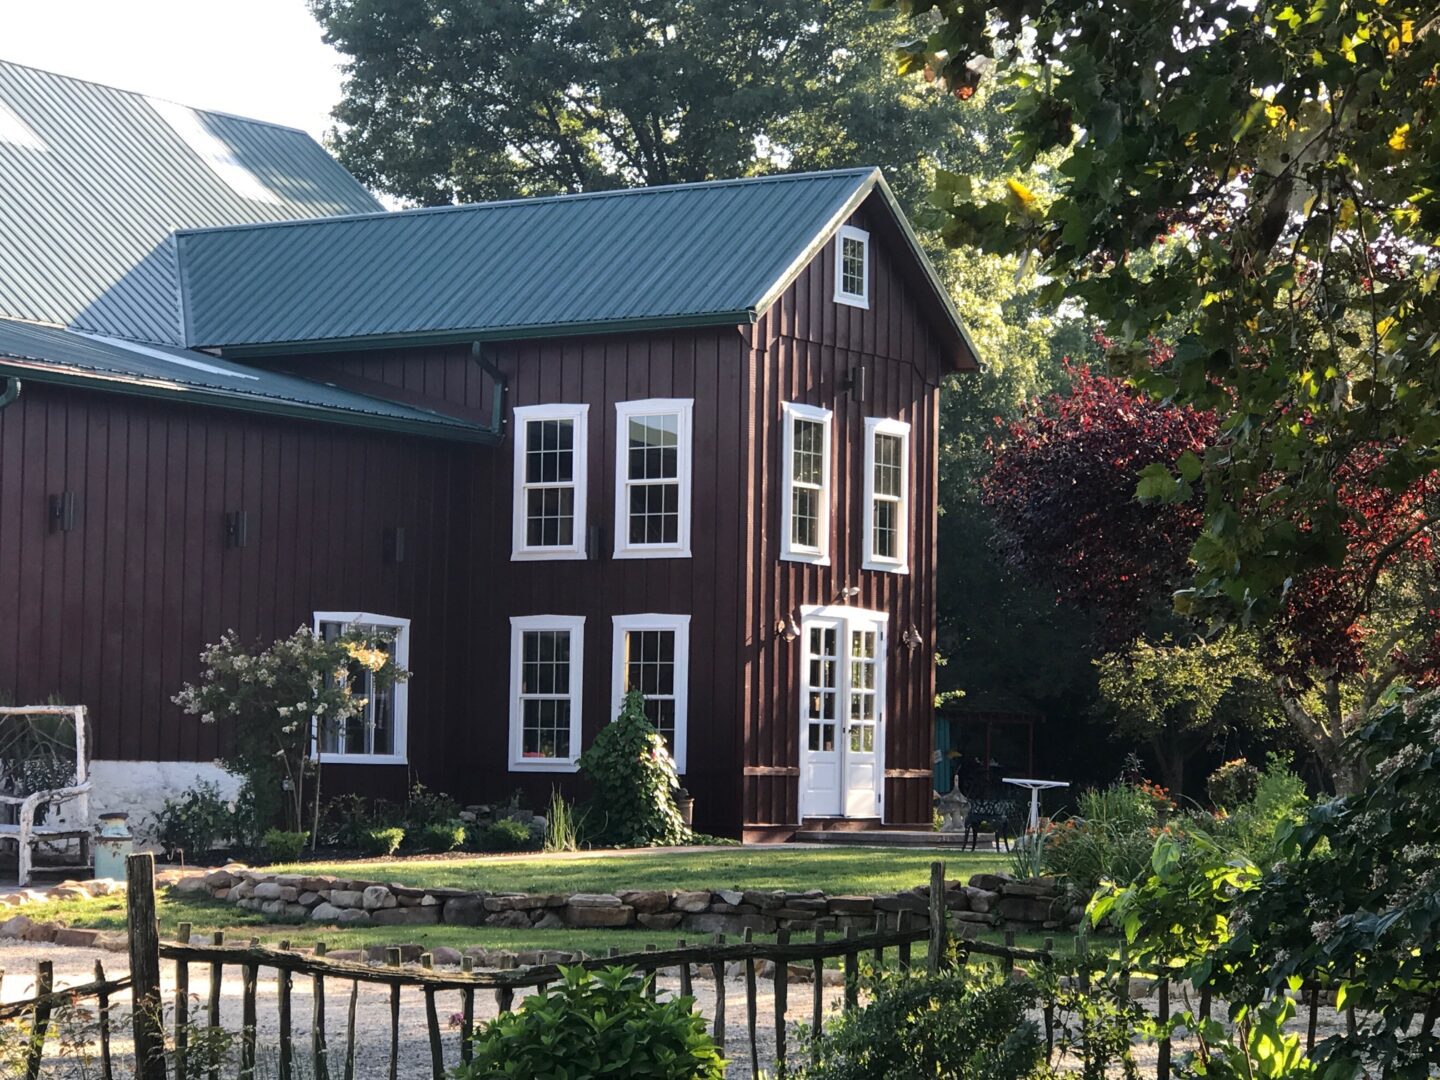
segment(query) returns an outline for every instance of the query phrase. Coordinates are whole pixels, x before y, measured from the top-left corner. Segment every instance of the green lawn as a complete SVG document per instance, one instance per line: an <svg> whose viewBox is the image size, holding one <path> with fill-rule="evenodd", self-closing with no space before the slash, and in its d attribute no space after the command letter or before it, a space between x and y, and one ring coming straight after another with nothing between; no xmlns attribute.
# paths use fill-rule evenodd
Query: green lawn
<svg viewBox="0 0 1440 1080"><path fill-rule="evenodd" d="M966 879L974 873L1009 868L1009 856L991 853L912 851L871 848L802 849L740 847L711 850L609 855L598 853L566 857L487 858L471 856L442 859L309 862L267 868L273 871L325 875L399 883L419 887L451 887L498 892L558 893L573 892L615 892L630 889L741 889L802 891L816 889L832 894L876 894L893 892L928 883L931 862L940 857L946 864L947 879Z"/></svg>

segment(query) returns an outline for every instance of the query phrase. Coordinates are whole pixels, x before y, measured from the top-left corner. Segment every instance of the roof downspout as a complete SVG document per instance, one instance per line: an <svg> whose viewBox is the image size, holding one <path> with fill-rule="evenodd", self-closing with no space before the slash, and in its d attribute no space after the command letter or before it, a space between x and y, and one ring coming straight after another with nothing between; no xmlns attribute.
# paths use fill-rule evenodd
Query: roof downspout
<svg viewBox="0 0 1440 1080"><path fill-rule="evenodd" d="M492 400L492 417L488 429L497 439L502 441L506 432L508 414L506 408L508 396L508 380L504 372L492 361L485 356L484 343L477 340L472 343L472 357L477 364L491 379L494 385L494 392Z"/></svg>
<svg viewBox="0 0 1440 1080"><path fill-rule="evenodd" d="M4 385L4 390L0 394L0 409L4 409L19 398L22 387L21 381L14 377L6 377L0 380L0 385Z"/></svg>

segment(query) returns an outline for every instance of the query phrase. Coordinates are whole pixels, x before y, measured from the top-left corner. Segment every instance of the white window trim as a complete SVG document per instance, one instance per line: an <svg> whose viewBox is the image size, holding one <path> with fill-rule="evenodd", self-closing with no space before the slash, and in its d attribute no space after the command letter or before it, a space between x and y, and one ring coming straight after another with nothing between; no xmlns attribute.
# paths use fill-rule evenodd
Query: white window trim
<svg viewBox="0 0 1440 1080"><path fill-rule="evenodd" d="M513 408L512 431L514 443L512 514L512 561L581 560L586 559L588 464L588 404L547 404ZM551 420L568 419L574 421L574 535L572 544L561 546L530 546L526 545L525 454L529 422L533 420Z"/></svg>
<svg viewBox="0 0 1440 1080"><path fill-rule="evenodd" d="M394 682L392 689L394 704L394 754L381 754L323 753L318 746L318 732L312 720L311 743L311 758L319 764L408 765L408 680ZM312 631L318 635L323 623L336 622L351 625L376 626L395 630L394 661L399 668L408 670L410 619L353 611L318 611L313 613Z"/></svg>
<svg viewBox="0 0 1440 1080"><path fill-rule="evenodd" d="M511 616L510 663L509 746L510 772L577 772L581 752L585 617L581 616L547 615ZM547 759L527 758L522 755L523 739L521 693L522 636L524 632L538 630L567 630L571 633L570 712L571 757Z"/></svg>
<svg viewBox="0 0 1440 1080"><path fill-rule="evenodd" d="M865 422L863 529L864 540L862 568L868 570L905 574L909 573L908 561L912 496L910 458L910 424L887 418L866 417ZM901 493L897 526L897 559L876 555L874 547L874 479L876 435L898 436L901 440Z"/></svg>
<svg viewBox="0 0 1440 1080"><path fill-rule="evenodd" d="M689 631L691 615L639 614L613 617L612 664L612 720L618 717L624 695L624 637L628 631L660 630L673 631L675 635L675 735L673 756L679 774L685 774L688 742L688 710L689 690L688 669Z"/></svg>
<svg viewBox="0 0 1440 1080"><path fill-rule="evenodd" d="M824 566L830 565L829 550L832 527L832 439L833 415L830 410L786 401L782 405L783 427L782 450L782 486L781 559ZM814 421L823 424L822 452L821 519L819 531L819 546L815 548L798 547L793 544L794 428L796 420Z"/></svg>
<svg viewBox="0 0 1440 1080"><path fill-rule="evenodd" d="M647 399L616 403L616 457L613 558L691 558L691 516L693 460L693 399ZM631 416L677 413L679 504L678 542L671 544L642 544L629 542L628 459L628 422Z"/></svg>
<svg viewBox="0 0 1440 1080"><path fill-rule="evenodd" d="M869 294L871 278L871 255L870 237L867 231L851 226L841 226L837 232L835 242L835 279L834 302L863 309L869 309ZM864 246L863 291L857 294L845 291L843 284L843 260L844 242L847 238L860 241Z"/></svg>

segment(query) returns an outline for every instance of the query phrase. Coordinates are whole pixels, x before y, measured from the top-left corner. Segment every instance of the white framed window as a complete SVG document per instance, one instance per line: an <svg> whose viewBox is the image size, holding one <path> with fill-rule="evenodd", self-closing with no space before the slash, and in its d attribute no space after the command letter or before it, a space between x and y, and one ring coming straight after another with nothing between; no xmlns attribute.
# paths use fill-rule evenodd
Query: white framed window
<svg viewBox="0 0 1440 1080"><path fill-rule="evenodd" d="M837 231L835 251L835 302L862 308L869 308L869 283L870 279L869 232L850 226L843 226Z"/></svg>
<svg viewBox="0 0 1440 1080"><path fill-rule="evenodd" d="M586 554L587 424L589 406L582 403L516 407L514 411L514 486L512 560L583 559Z"/></svg>
<svg viewBox="0 0 1440 1080"><path fill-rule="evenodd" d="M575 771L581 751L581 713L583 664L584 616L537 615L511 618L510 767L511 771Z"/></svg>
<svg viewBox="0 0 1440 1080"><path fill-rule="evenodd" d="M829 410L788 402L783 404L782 519L782 559L828 565L831 524L831 442L832 414Z"/></svg>
<svg viewBox="0 0 1440 1080"><path fill-rule="evenodd" d="M892 419L870 417L865 420L864 545L863 569L908 573L909 511L910 507L910 424Z"/></svg>
<svg viewBox="0 0 1440 1080"><path fill-rule="evenodd" d="M638 690L644 695L646 716L666 740L679 773L685 773L687 748L689 615L641 614L613 617L612 717L618 716L624 696L631 690Z"/></svg>
<svg viewBox="0 0 1440 1080"><path fill-rule="evenodd" d="M323 764L407 764L408 681L395 681L386 686L377 686L372 672L357 662L350 667L349 676L352 693L365 699L366 704L360 715L339 721L327 721L325 717L316 718L312 735L312 756ZM330 641L351 630L373 633L385 643L380 647L391 653L397 667L408 670L410 620L355 611L323 611L314 613L313 631L322 638Z"/></svg>
<svg viewBox="0 0 1440 1080"><path fill-rule="evenodd" d="M652 399L616 403L616 492L614 558L690 557L693 399Z"/></svg>

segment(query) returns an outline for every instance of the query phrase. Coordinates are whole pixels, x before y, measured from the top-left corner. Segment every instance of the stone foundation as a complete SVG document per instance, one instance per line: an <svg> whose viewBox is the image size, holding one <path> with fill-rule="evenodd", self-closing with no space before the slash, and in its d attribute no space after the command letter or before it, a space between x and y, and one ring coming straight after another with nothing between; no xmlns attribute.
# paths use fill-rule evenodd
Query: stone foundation
<svg viewBox="0 0 1440 1080"><path fill-rule="evenodd" d="M206 895L284 921L310 920L337 925L454 925L544 929L559 928L647 929L700 935L754 932L872 929L880 918L892 929L902 911L908 927L921 928L929 924L929 886L878 896L752 890L628 891L615 894L582 893L541 895L411 887L394 883L292 874L274 875L234 865L177 878L172 886L177 892ZM1053 879L1016 880L1005 874L977 874L967 883L947 882L945 906L955 924L1022 932L1060 929L1077 923L1081 913Z"/></svg>

